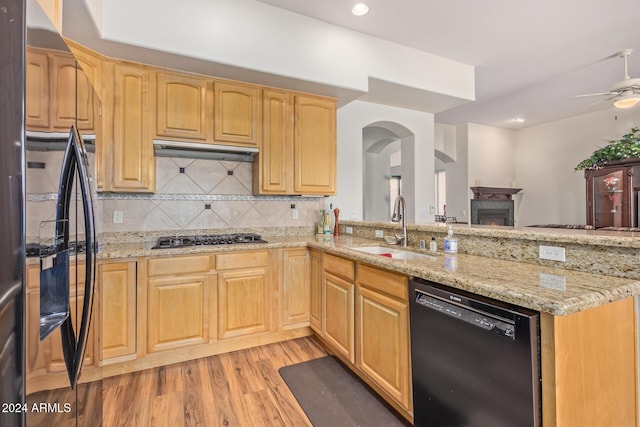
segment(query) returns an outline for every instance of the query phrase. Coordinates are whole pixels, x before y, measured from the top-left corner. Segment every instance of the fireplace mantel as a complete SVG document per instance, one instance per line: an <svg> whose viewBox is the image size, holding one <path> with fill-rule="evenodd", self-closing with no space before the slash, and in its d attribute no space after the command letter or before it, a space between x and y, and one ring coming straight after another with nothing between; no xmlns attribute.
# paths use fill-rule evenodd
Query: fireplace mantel
<svg viewBox="0 0 640 427"><path fill-rule="evenodd" d="M517 188L488 187L470 187L474 194L474 199L482 199L505 200L512 200L512 195L521 191L523 189Z"/></svg>

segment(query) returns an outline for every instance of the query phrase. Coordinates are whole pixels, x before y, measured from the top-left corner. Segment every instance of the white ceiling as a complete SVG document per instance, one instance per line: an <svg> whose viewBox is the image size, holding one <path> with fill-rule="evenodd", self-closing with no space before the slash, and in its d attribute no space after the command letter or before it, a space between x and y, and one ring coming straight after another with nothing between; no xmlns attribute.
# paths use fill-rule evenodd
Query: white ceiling
<svg viewBox="0 0 640 427"><path fill-rule="evenodd" d="M611 55L625 48L636 49L630 58L629 75L640 78L640 0L540 0L534 1L512 0L448 0L439 2L426 0L368 0L370 13L362 17L354 17L349 10L356 0L257 0L264 3L471 65L476 66L476 102L437 114L436 121L450 124L469 122L516 129L605 108L612 108L607 102L598 102L601 98L573 98L577 94L603 92L611 85L624 77L622 59ZM526 121L520 124L513 121L513 117L523 117Z"/></svg>

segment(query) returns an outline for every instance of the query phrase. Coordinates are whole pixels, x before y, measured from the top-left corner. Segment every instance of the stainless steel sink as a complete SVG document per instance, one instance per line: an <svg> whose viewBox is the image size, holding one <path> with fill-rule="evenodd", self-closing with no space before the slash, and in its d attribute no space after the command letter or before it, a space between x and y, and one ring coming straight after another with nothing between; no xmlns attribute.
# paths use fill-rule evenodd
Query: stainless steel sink
<svg viewBox="0 0 640 427"><path fill-rule="evenodd" d="M408 251L380 246L362 246L360 247L350 247L349 249L371 254L376 255L385 256L393 259L404 260L410 260L431 259L435 258L434 256L425 254Z"/></svg>

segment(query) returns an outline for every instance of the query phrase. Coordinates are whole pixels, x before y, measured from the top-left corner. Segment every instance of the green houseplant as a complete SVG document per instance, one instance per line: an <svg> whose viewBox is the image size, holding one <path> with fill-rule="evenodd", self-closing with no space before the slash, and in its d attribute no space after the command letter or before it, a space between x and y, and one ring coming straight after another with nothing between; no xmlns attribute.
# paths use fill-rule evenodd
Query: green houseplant
<svg viewBox="0 0 640 427"><path fill-rule="evenodd" d="M630 158L640 158L640 128L634 126L630 132L622 136L621 139L609 141L609 144L593 152L590 157L580 162L575 168L575 170L598 169L612 161Z"/></svg>

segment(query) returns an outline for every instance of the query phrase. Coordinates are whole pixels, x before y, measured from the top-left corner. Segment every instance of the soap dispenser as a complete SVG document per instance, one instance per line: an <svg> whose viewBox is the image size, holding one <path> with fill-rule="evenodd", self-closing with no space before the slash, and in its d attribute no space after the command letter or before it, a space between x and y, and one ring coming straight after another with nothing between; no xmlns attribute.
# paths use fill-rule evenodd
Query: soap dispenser
<svg viewBox="0 0 640 427"><path fill-rule="evenodd" d="M457 238L453 238L453 231L451 226L449 226L447 234L447 236L444 240L444 252L447 253L452 253L454 254L458 252L458 243Z"/></svg>

